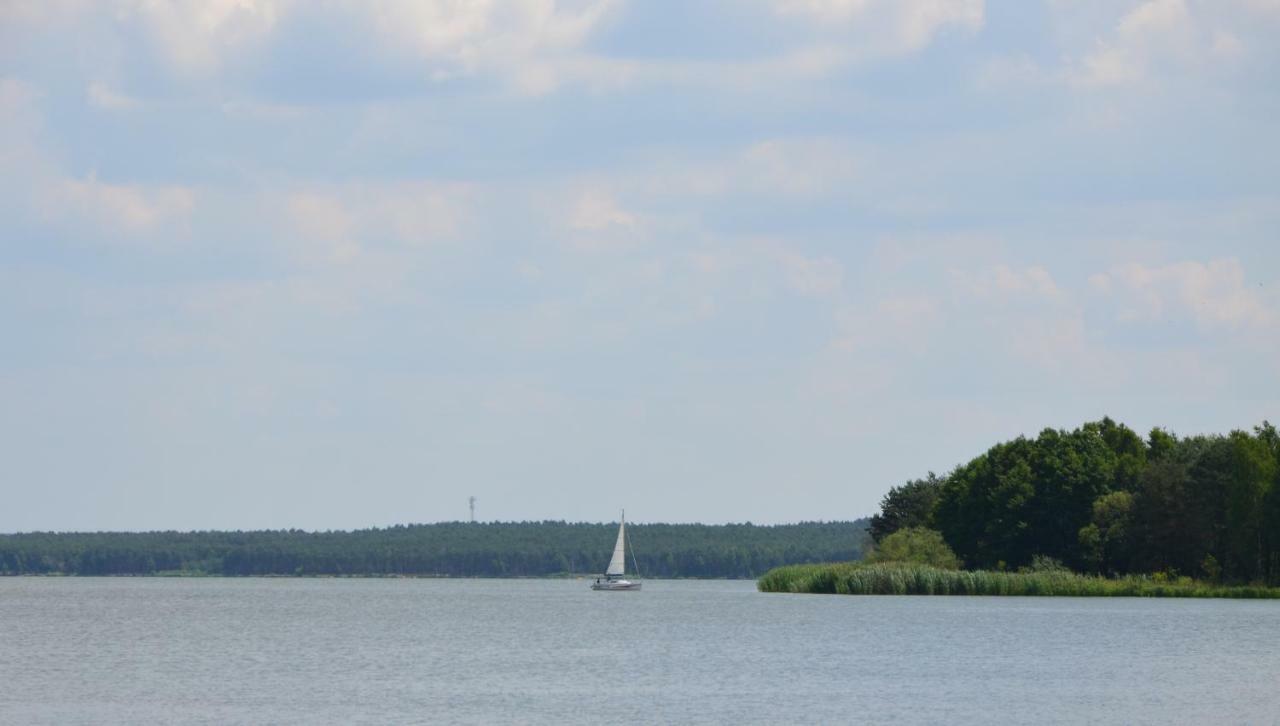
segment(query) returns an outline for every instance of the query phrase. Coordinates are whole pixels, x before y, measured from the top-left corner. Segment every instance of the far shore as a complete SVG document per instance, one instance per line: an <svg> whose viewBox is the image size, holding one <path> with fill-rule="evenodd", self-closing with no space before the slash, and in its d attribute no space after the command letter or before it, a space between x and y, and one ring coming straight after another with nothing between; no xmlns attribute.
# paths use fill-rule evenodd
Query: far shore
<svg viewBox="0 0 1280 726"><path fill-rule="evenodd" d="M0 573L0 578L56 578L75 579L98 578L173 579L417 579L440 580L590 580L603 575L591 574L507 575L464 575L434 574L376 573L357 574L309 573L288 574L282 573L246 574L248 575L194 572L119 573L111 574L84 574L52 572L48 573ZM681 581L685 580L708 581L749 581L757 579L753 577L634 577L641 581Z"/></svg>

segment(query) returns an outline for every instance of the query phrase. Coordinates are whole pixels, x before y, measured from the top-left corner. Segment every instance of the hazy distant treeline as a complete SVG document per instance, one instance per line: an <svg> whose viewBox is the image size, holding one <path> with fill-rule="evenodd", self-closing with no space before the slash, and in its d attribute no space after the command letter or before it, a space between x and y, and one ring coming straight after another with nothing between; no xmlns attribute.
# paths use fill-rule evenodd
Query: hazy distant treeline
<svg viewBox="0 0 1280 726"><path fill-rule="evenodd" d="M223 575L333 575L536 576L601 573L610 557L618 525L547 521L512 523L448 523L399 526L352 531L234 531L117 533L29 533L0 535L0 574L142 575L176 573ZM632 553L643 577L750 578L779 565L859 559L869 539L866 520L765 526L750 525L629 524L628 572L633 570Z"/></svg>
<svg viewBox="0 0 1280 726"><path fill-rule="evenodd" d="M871 532L878 542L897 530L915 527L935 528L968 568L1014 570L1047 556L1079 571L1113 574L1162 572L1190 576L1214 582L1280 582L1280 433L1266 421L1250 432L1180 438L1160 428L1153 429L1145 439L1109 418L1069 431L1046 429L1034 438L1021 437L998 445L942 477L933 475L893 488L883 500L881 512L872 518Z"/></svg>

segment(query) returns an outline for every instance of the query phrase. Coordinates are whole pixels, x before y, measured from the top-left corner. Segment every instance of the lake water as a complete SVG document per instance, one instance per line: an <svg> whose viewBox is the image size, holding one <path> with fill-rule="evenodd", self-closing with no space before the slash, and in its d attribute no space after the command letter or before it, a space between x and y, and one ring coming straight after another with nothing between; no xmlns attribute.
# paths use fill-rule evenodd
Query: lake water
<svg viewBox="0 0 1280 726"><path fill-rule="evenodd" d="M635 723L762 722L1027 723L1280 723L1280 602L1111 599L798 596L756 593L750 581L647 581L640 593L591 593L585 580L0 578L0 722L18 724L135 723Z"/></svg>

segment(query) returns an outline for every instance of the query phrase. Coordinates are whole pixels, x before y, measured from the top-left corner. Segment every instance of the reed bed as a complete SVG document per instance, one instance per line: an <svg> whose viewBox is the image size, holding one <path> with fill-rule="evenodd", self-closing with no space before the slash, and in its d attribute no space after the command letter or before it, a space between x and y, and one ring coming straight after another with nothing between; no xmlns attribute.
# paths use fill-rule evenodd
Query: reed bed
<svg viewBox="0 0 1280 726"><path fill-rule="evenodd" d="M1243 598L1280 599L1280 588L1256 585L1224 586L1181 578L1169 581L1149 576L1131 576L1115 579L1073 573L1066 571L1016 573L1012 572L945 570L923 565L900 563L863 564L859 563L836 563L786 566L771 570L759 579L757 586L761 592L816 593L866 595L971 595L1004 596L1155 597Z"/></svg>

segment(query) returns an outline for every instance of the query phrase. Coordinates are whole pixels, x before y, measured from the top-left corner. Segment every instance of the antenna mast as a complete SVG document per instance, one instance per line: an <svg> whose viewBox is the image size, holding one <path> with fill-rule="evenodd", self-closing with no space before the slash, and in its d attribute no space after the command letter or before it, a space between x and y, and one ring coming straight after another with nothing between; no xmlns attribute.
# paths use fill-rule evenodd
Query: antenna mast
<svg viewBox="0 0 1280 726"><path fill-rule="evenodd" d="M476 496L469 496L470 518L470 522L475 524L475 510Z"/></svg>

